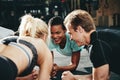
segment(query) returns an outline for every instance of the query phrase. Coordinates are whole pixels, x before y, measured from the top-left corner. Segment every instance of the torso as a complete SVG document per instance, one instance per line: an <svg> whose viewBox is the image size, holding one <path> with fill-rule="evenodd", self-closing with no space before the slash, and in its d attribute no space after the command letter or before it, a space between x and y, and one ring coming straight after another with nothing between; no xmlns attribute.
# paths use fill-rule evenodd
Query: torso
<svg viewBox="0 0 120 80"><path fill-rule="evenodd" d="M8 46L7 46L5 50L0 54L4 56L5 56L12 60L16 65L18 69L18 73L19 75L22 71L23 73L23 71L27 66L29 62L28 59L25 54L22 50L17 48L17 47L10 45ZM32 59L32 55L33 57L31 50L29 48L22 44L18 44L21 46L25 49L26 49L29 54L31 59ZM18 56L19 56L19 57L18 58ZM23 63L23 61L24 61L24 62Z"/></svg>
<svg viewBox="0 0 120 80"><path fill-rule="evenodd" d="M98 67L103 65L106 64L110 64L110 70L117 73L120 73L119 67L117 63L115 63L119 60L120 60L119 56L120 52L119 53L120 48L119 43L120 45L120 31L116 30L105 29L105 30L92 33L91 41L92 39L91 44L93 45L91 53L91 60L93 63L94 67ZM96 36L97 34L97 38Z"/></svg>
<svg viewBox="0 0 120 80"><path fill-rule="evenodd" d="M0 54L7 57L13 61L16 65L18 69L18 75L22 72L28 67L29 63L28 57L25 52L21 49L19 49L19 48L15 46L10 43L7 47L6 45L6 47ZM37 44L41 42L37 39L35 39L28 37L27 38L25 37L26 38L22 37L21 39L26 41L32 43L35 47L36 48L40 46L41 45ZM33 54L30 48L29 49L26 45L19 43L15 43L20 46L26 50L30 57L30 60L32 60L33 56ZM37 52L39 52L38 50Z"/></svg>

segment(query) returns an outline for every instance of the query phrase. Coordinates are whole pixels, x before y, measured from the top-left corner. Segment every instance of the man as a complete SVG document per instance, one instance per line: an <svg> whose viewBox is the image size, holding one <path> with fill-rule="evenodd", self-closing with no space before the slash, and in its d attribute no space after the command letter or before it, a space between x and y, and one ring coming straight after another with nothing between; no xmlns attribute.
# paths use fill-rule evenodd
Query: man
<svg viewBox="0 0 120 80"><path fill-rule="evenodd" d="M120 77L120 65L116 62L120 60L120 55L119 57L120 51L119 53L120 48L119 43L120 45L120 31L111 29L107 29L96 31L95 25L93 20L89 13L83 10L75 10L67 15L64 22L68 32L70 35L72 40L73 40L80 46L84 45L91 46L91 48L89 48L90 55L90 59L93 64L94 68L93 71L93 80L107 80L109 79L109 75L110 71L111 71L119 75ZM81 80L80 77L76 76L77 75L73 75L68 71L67 71L62 74L62 79L65 80Z"/></svg>

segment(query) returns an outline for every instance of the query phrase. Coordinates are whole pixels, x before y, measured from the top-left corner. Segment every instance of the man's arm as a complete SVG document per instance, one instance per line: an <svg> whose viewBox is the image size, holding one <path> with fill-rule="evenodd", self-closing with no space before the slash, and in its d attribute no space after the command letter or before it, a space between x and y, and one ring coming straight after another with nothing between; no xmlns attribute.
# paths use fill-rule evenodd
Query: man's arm
<svg viewBox="0 0 120 80"><path fill-rule="evenodd" d="M110 65L106 64L101 66L97 68L94 68L93 71L93 76L94 80L108 80L109 76L109 66Z"/></svg>
<svg viewBox="0 0 120 80"><path fill-rule="evenodd" d="M107 64L104 65L100 67L96 68L93 69L93 73L91 77L94 79L92 80L109 80L109 65ZM74 75L69 71L64 71L62 74L61 78L63 79L61 80L88 80L86 79L82 79L85 78L79 75ZM89 76L88 75L88 77L89 77Z"/></svg>
<svg viewBox="0 0 120 80"><path fill-rule="evenodd" d="M92 80L92 76L88 75L82 76L84 75L74 75L69 71L64 71L62 74L61 78L63 79L61 80Z"/></svg>

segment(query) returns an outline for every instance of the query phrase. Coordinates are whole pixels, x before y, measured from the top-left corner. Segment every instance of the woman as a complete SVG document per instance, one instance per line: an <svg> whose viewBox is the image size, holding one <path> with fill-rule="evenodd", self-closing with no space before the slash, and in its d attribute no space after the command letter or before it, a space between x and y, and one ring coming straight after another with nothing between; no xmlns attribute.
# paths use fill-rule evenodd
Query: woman
<svg viewBox="0 0 120 80"><path fill-rule="evenodd" d="M40 80L48 80L50 79L50 75L52 67L52 57L51 53L45 43L48 34L48 30L47 26L45 22L37 18L35 18L30 15L25 15L20 19L22 19L21 22L19 29L20 35L19 33L19 37L12 37L6 38L2 40L1 39L0 50L0 76L0 80L16 80L14 79L18 76L25 76L31 73L35 65L38 65L40 68L38 78Z"/></svg>
<svg viewBox="0 0 120 80"><path fill-rule="evenodd" d="M61 80L61 76L62 72L68 70L72 71L75 74L80 74L82 73L78 68L80 57L80 51L84 48L82 47L78 47L78 45L72 40L70 40L70 36L66 31L66 29L63 23L63 19L59 16L54 16L56 17L52 17L49 21L48 26L49 24L50 38L48 45L50 50L53 51L54 54L54 60L56 56L55 55L56 55L54 51L54 49L56 49L58 53L58 55L62 56L65 58L61 60L63 61L59 63L65 62L64 63L64 64L54 63L53 66L52 76L56 76L55 75L57 76L57 80L59 80L59 79ZM91 78L91 74L89 72L87 73L87 72L83 74L89 74L84 76L82 77ZM70 58L69 61L66 59Z"/></svg>

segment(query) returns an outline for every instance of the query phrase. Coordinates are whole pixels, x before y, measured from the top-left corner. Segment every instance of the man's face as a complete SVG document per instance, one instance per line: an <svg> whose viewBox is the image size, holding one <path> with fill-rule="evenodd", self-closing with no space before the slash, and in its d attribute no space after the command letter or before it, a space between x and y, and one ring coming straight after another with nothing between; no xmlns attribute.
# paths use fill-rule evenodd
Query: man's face
<svg viewBox="0 0 120 80"><path fill-rule="evenodd" d="M71 40L74 40L78 45L79 46L80 46L84 45L84 40L85 42L83 35L83 34L80 29L81 28L77 28L77 30L74 30L71 25L66 25L67 27L67 31L70 35Z"/></svg>
<svg viewBox="0 0 120 80"><path fill-rule="evenodd" d="M53 25L55 26L51 26L51 38L53 39L54 43L59 44L61 43L65 36L65 32L67 31L62 29L62 25Z"/></svg>

